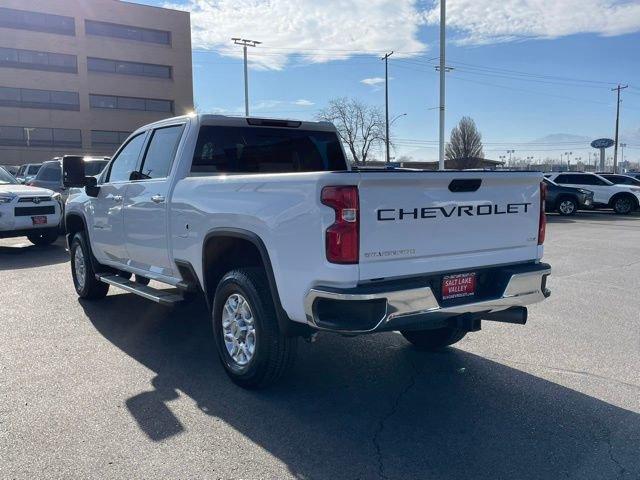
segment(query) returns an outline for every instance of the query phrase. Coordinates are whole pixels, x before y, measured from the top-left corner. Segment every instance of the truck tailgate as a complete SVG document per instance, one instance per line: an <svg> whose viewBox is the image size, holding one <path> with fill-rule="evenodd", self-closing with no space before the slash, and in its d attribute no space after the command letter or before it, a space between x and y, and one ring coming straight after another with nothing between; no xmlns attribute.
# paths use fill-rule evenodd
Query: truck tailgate
<svg viewBox="0 0 640 480"><path fill-rule="evenodd" d="M493 172L479 171L409 172L403 171L371 172L361 171L359 185L360 219L360 280L366 280L429 273L472 270L481 267L535 260L541 258L542 248L537 245L540 209L540 185L542 174L534 172Z"/></svg>

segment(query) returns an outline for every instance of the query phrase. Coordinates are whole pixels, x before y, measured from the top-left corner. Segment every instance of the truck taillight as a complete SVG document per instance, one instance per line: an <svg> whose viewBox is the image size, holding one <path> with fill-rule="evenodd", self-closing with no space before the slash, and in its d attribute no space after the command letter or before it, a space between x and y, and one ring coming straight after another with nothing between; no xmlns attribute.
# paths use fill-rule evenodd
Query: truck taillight
<svg viewBox="0 0 640 480"><path fill-rule="evenodd" d="M359 260L359 199L357 186L327 186L322 189L321 198L322 203L334 209L335 213L335 222L326 230L325 239L327 260L332 263L345 264L356 264Z"/></svg>
<svg viewBox="0 0 640 480"><path fill-rule="evenodd" d="M538 241L538 245L542 245L545 241L546 229L546 218L545 207L547 190L547 186L544 182L540 182L540 209L539 222Z"/></svg>

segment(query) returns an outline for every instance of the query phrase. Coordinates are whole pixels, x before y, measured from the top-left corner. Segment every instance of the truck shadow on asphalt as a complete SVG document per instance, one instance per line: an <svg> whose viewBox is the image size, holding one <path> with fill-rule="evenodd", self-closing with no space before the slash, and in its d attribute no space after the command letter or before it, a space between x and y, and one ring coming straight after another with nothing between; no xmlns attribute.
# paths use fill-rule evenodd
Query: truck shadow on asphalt
<svg viewBox="0 0 640 480"><path fill-rule="evenodd" d="M58 239L55 244L44 246L35 246L25 239L23 242L12 244L0 244L0 271L7 270L14 270L39 267L58 264L68 262L70 257L63 240Z"/></svg>
<svg viewBox="0 0 640 480"><path fill-rule="evenodd" d="M410 478L501 479L610 478L640 475L638 443L640 436L640 415L521 371L456 348L435 355L416 352L398 335L393 333L353 338L324 335L312 346L301 341L296 368L274 389L249 393L231 384L217 360L206 307L198 302L170 310L128 294L118 294L95 303L81 302L94 327L110 342L155 373L149 389L124 401L138 427L154 442L190 433L165 403L184 394L195 401L203 414L218 418L286 464L291 474L303 478ZM211 452L226 441L211 431ZM635 385L616 386L629 390L629 399L640 392ZM246 470L256 476L255 465Z"/></svg>

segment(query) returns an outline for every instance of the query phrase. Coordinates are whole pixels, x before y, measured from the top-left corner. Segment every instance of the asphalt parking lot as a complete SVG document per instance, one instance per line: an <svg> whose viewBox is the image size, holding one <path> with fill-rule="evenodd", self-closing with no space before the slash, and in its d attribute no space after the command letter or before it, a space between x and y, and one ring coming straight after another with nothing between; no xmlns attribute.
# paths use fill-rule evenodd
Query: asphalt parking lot
<svg viewBox="0 0 640 480"><path fill-rule="evenodd" d="M621 217L598 211L567 219L550 215L545 260L552 264L551 299L531 308L527 326L485 322L481 332L471 334L445 353L426 354L415 351L400 335L392 333L354 338L324 335L314 344L301 343L298 361L292 374L275 388L259 392L245 392L229 382L215 356L206 308L200 303L168 309L113 289L106 299L94 303L78 301L71 282L67 255L62 240L48 248L30 247L25 239L0 240L0 478L72 478L413 479L640 479L640 215Z"/></svg>

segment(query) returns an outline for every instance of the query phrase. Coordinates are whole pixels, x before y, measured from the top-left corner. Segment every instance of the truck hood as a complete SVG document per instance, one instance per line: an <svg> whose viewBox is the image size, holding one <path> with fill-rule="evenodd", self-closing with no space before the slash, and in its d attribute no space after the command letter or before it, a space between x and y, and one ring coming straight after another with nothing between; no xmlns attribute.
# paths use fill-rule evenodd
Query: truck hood
<svg viewBox="0 0 640 480"><path fill-rule="evenodd" d="M13 194L19 197L36 196L51 196L55 193L52 190L24 185L18 185L13 184L9 185L0 185L0 193L5 194Z"/></svg>

